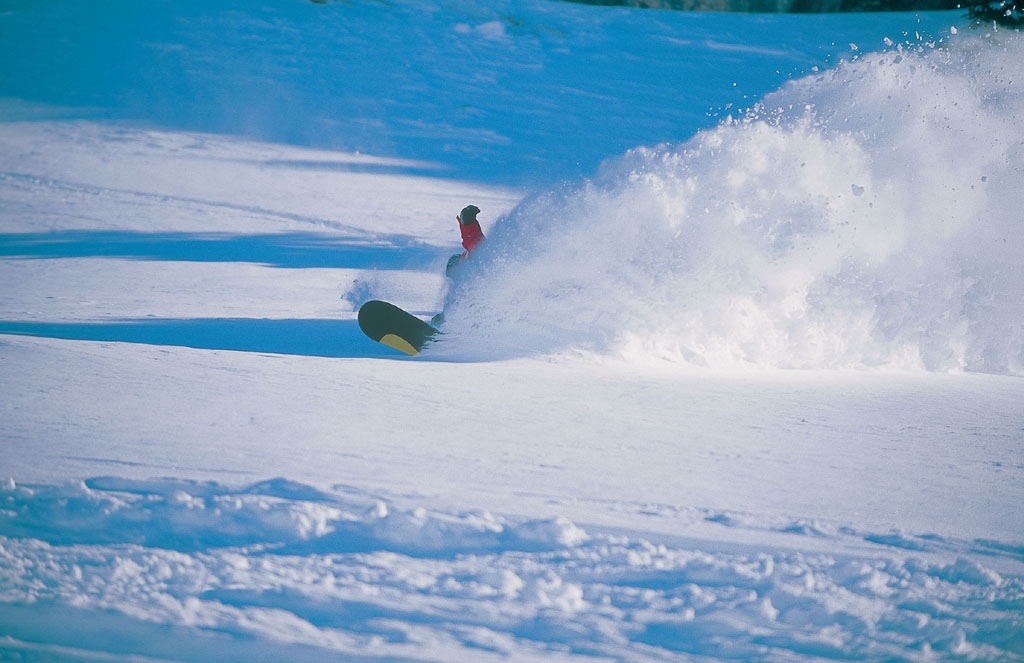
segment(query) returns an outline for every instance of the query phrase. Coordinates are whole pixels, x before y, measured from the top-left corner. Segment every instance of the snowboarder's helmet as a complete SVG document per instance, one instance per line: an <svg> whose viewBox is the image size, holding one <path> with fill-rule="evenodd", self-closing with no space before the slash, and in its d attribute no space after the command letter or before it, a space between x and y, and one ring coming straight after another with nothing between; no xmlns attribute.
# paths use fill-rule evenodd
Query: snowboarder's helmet
<svg viewBox="0 0 1024 663"><path fill-rule="evenodd" d="M475 222L477 214L480 212L480 209L474 205L469 205L462 210L459 217L461 222L465 225Z"/></svg>

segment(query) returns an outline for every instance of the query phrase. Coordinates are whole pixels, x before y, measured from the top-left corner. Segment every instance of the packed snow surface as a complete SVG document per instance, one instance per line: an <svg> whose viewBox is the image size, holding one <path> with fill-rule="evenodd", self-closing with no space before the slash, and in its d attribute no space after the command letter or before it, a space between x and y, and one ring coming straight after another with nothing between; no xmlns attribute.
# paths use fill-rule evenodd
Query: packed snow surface
<svg viewBox="0 0 1024 663"><path fill-rule="evenodd" d="M0 660L65 661L1024 661L1024 201L1024 45L1019 34L964 26L958 14L806 16L687 14L531 1L275 3L13 1L0 16ZM425 318L444 309L443 337L412 361L362 336L354 316L369 298L387 299ZM442 275L448 256L461 250L454 216L468 203L479 205L487 241L449 280Z"/></svg>

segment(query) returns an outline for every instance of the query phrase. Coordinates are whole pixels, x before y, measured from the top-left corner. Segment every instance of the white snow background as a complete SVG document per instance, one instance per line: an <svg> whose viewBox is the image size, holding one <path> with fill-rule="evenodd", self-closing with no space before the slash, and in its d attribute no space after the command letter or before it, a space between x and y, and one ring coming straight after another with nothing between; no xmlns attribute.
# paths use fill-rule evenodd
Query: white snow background
<svg viewBox="0 0 1024 663"><path fill-rule="evenodd" d="M586 6L544 0L303 2L6 0L0 4L0 441L0 598L0 661L1024 661L1024 42L1018 33L968 26L958 13L850 15L693 14ZM384 298L423 316L446 310L445 337L413 360L368 341L354 323L359 304ZM488 241L450 284L441 276L447 256L460 250L455 215L467 203L478 204Z"/></svg>

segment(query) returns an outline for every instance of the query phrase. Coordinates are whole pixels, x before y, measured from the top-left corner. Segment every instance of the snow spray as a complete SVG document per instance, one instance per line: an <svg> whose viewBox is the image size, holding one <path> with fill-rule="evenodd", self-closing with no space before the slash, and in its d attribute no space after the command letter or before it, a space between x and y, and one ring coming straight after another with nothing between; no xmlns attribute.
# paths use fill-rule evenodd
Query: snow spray
<svg viewBox="0 0 1024 663"><path fill-rule="evenodd" d="M630 357L657 357L704 367L841 368L889 367L937 371L962 370L1024 375L1024 41L1018 33L957 35L938 46L895 47L786 84L739 118L730 119L682 144L636 149L605 165L594 179L530 198L502 220L448 294L446 331L454 346L503 357L575 350Z"/></svg>

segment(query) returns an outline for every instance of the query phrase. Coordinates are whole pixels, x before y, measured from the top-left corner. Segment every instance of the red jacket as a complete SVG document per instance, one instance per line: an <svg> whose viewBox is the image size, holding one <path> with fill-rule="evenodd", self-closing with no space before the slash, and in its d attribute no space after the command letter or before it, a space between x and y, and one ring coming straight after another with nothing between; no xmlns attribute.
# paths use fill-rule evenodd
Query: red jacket
<svg viewBox="0 0 1024 663"><path fill-rule="evenodd" d="M462 244L465 250L462 257L466 257L472 251L485 239L479 222L475 220L469 224L464 224L460 221L459 225L462 237Z"/></svg>

